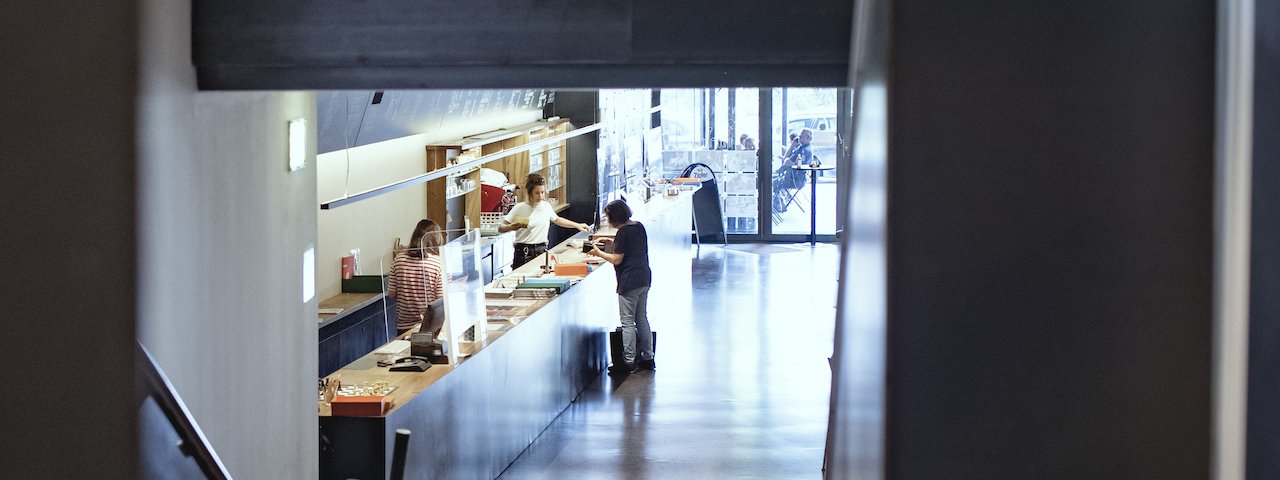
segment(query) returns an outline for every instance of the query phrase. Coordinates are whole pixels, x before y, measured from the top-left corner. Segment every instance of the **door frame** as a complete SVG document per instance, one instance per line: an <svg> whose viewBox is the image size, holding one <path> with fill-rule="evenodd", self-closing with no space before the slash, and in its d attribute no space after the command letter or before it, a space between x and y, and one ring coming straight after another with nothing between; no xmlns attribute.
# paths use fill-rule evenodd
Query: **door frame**
<svg viewBox="0 0 1280 480"><path fill-rule="evenodd" d="M757 234L729 234L728 243L797 243L809 241L809 234L773 233L772 210L772 152L776 150L772 131L773 109L773 88L760 88L759 93L759 137L757 155L758 193ZM852 180L852 152L849 132L852 124L852 97L848 88L838 88L836 92L836 152L837 192L836 203L827 207L837 209L846 202ZM836 214L835 234L819 234L815 236L818 242L836 242L844 228L845 219Z"/></svg>

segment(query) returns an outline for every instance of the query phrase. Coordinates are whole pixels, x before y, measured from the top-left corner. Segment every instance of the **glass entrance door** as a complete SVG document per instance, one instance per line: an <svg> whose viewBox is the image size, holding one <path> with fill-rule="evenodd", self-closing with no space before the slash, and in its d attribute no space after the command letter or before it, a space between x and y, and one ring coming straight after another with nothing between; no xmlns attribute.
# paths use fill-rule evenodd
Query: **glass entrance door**
<svg viewBox="0 0 1280 480"><path fill-rule="evenodd" d="M661 90L661 167L652 171L670 178L691 164L703 164L713 171L721 201L724 229L730 242L807 242L812 224L818 241L833 241L842 224L836 212L851 179L848 153L841 153L844 142L838 132L846 131L850 119L846 89L791 88L761 89L750 88L717 88L713 89ZM793 169L794 164L826 167L815 176Z"/></svg>
<svg viewBox="0 0 1280 480"><path fill-rule="evenodd" d="M771 114L771 146L768 178L759 182L769 188L761 190L762 198L769 198L767 208L769 223L765 240L776 241L801 241L807 239L812 229L816 233L818 241L831 241L840 227L837 217L842 180L848 176L841 171L848 158L842 159L838 149L841 142L837 133L844 122L839 121L842 114L847 115L847 108L840 108L840 100L846 96L831 88L776 88L770 90ZM801 170L796 166L825 168L821 170Z"/></svg>

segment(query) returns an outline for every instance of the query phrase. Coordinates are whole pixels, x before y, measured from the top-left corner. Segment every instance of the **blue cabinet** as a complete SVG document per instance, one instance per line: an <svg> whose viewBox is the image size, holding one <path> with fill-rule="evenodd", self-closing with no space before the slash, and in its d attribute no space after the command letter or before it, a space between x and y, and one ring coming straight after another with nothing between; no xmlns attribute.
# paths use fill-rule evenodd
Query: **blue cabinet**
<svg viewBox="0 0 1280 480"><path fill-rule="evenodd" d="M375 300L344 311L320 324L318 339L318 377L324 377L389 342L395 333L395 308L394 301L383 298L381 294L375 294Z"/></svg>

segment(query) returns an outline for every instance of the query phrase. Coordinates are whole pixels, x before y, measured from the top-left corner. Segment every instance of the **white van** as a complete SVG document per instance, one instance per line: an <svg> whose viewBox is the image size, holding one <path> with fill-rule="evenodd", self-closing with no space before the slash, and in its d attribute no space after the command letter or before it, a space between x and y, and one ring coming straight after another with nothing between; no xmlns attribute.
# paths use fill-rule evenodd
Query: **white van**
<svg viewBox="0 0 1280 480"><path fill-rule="evenodd" d="M781 138L788 139L793 132L798 135L801 130L808 128L812 133L811 147L814 154L825 164L832 164L835 159L835 151L836 139L835 132L836 122L835 113L829 114L801 114L789 116L786 125L786 135Z"/></svg>

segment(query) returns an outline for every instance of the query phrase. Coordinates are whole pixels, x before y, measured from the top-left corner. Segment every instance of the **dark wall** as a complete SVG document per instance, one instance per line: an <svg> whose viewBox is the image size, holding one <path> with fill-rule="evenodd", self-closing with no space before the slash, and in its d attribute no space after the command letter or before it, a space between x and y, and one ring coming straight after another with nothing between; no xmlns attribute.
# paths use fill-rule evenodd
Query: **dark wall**
<svg viewBox="0 0 1280 480"><path fill-rule="evenodd" d="M1254 95L1253 178L1250 298L1250 333L1248 377L1247 458L1246 463L1247 477L1251 479L1280 478L1280 407L1280 377L1276 374L1280 363L1280 258L1276 247L1280 244L1280 0L1256 0L1255 5L1256 30Z"/></svg>
<svg viewBox="0 0 1280 480"><path fill-rule="evenodd" d="M0 416L0 471L5 478L135 478L137 456L133 372L136 302L135 193L135 112L137 64L136 1L106 1L87 8L80 4L51 2L5 2L0 10L0 61L10 73L0 77L0 151L6 152L0 172L0 201L4 206L4 233L0 235L0 251L4 252L4 331L0 338L0 383L5 386L4 412Z"/></svg>
<svg viewBox="0 0 1280 480"><path fill-rule="evenodd" d="M886 385L886 336L888 319L886 310L887 226L886 204L887 102L885 90L888 77L888 1L860 2L857 16L856 47L858 51L856 84L852 86L853 121L841 124L841 131L853 131L851 168L840 168L841 174L851 174L852 186L840 211L846 228L839 238L841 249L837 310L831 363L833 376L824 479L885 479Z"/></svg>
<svg viewBox="0 0 1280 480"><path fill-rule="evenodd" d="M583 88L727 86L844 86L846 78L852 2L841 0L741 0L734 2L671 0L440 0L429 2L388 2L310 1L305 9L285 0L203 0L195 2L193 57L203 89L548 88Z"/></svg>
<svg viewBox="0 0 1280 480"><path fill-rule="evenodd" d="M571 207L562 215L575 221L593 224L599 187L597 179L599 168L597 160L598 133L589 133L566 140L566 168L568 177L566 181ZM599 94L595 91L560 91L555 93L554 102L548 105L548 114L570 119L575 129L599 123ZM565 230L559 233L570 233Z"/></svg>
<svg viewBox="0 0 1280 480"><path fill-rule="evenodd" d="M968 478L1206 478L1209 474L1211 437L1214 80L1215 10L1212 2L1181 0L1154 2L946 2L908 0L894 2L890 19L888 337L887 477L899 479Z"/></svg>

